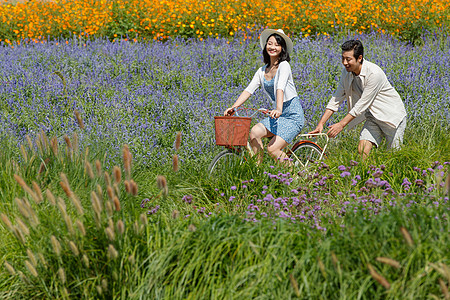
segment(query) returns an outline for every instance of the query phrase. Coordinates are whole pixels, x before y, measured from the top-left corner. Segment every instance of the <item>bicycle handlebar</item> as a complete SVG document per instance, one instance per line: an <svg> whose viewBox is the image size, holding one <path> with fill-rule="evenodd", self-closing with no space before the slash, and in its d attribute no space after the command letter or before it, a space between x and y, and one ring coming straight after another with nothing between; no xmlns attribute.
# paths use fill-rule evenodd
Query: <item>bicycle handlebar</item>
<svg viewBox="0 0 450 300"><path fill-rule="evenodd" d="M269 110L265 108L253 109L254 108L240 107L235 107L231 112L230 116L232 116L235 112L237 117L238 115L239 117L238 110L245 110L247 114L248 117L253 117L259 112L266 114L270 113L269 112ZM254 111L250 116L248 116L247 110L248 112L249 110Z"/></svg>

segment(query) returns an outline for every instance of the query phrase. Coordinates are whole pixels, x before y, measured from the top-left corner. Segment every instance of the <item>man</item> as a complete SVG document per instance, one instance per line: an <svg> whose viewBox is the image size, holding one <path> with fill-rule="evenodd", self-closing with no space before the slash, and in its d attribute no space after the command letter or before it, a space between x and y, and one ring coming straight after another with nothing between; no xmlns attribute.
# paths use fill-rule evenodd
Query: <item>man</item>
<svg viewBox="0 0 450 300"><path fill-rule="evenodd" d="M326 110L315 129L309 133L320 133L327 121L345 99L347 100L348 114L339 122L330 126L327 134L333 138L347 126L350 128L366 119L366 121L360 134L360 140L358 146L358 151L365 159L369 154L373 146L378 147L384 135L388 148L399 148L402 142L406 124L406 111L403 103L399 95L389 82L383 70L378 66L364 59L364 49L362 43L358 40L350 40L342 44L342 63L345 68L342 72L339 85L333 96L327 105Z"/></svg>

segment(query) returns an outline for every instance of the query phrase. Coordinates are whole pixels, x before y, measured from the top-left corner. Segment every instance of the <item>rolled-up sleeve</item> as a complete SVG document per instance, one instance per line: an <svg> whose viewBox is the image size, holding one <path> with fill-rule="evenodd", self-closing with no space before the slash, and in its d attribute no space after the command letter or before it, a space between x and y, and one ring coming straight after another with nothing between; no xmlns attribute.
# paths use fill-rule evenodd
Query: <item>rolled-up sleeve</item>
<svg viewBox="0 0 450 300"><path fill-rule="evenodd" d="M367 110L372 104L379 93L383 87L384 83L384 78L382 73L371 73L366 79L367 83L360 98L349 112L349 114L355 117L359 116Z"/></svg>
<svg viewBox="0 0 450 300"><path fill-rule="evenodd" d="M346 97L344 85L345 75L344 70L341 75L339 83L337 88L335 92L329 102L326 108L331 110L333 111L337 111L342 103Z"/></svg>
<svg viewBox="0 0 450 300"><path fill-rule="evenodd" d="M260 85L261 84L260 73L262 71L261 67L254 75L252 80L248 86L246 87L245 91L250 92L248 93L253 94Z"/></svg>

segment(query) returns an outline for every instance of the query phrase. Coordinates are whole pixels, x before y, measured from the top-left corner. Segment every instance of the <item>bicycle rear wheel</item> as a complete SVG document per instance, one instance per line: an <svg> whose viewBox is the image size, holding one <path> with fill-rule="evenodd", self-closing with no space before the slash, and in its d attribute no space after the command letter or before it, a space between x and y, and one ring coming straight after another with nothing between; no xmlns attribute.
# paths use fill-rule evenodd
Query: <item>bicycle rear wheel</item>
<svg viewBox="0 0 450 300"><path fill-rule="evenodd" d="M214 157L209 166L208 171L209 175L215 176L229 172L241 164L243 160L242 154L237 152L230 149L227 149L222 151Z"/></svg>
<svg viewBox="0 0 450 300"><path fill-rule="evenodd" d="M318 145L312 142L308 141L302 141L297 143L293 148L289 157L293 159L295 166L302 166L306 168L311 165L315 162L321 160L323 151Z"/></svg>

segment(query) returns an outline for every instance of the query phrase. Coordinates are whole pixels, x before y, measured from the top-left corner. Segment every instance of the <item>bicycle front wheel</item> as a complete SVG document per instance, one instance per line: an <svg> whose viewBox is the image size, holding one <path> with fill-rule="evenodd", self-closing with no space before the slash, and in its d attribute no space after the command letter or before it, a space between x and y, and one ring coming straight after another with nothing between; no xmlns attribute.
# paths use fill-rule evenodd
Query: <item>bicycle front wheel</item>
<svg viewBox="0 0 450 300"><path fill-rule="evenodd" d="M242 156L235 151L228 149L222 151L214 157L209 166L208 171L209 175L217 175L224 174L231 171L242 163Z"/></svg>
<svg viewBox="0 0 450 300"><path fill-rule="evenodd" d="M291 151L289 157L293 159L295 166L301 166L306 168L311 165L316 161L320 161L323 155L323 150L319 146L312 142L308 141L302 141L296 145Z"/></svg>

